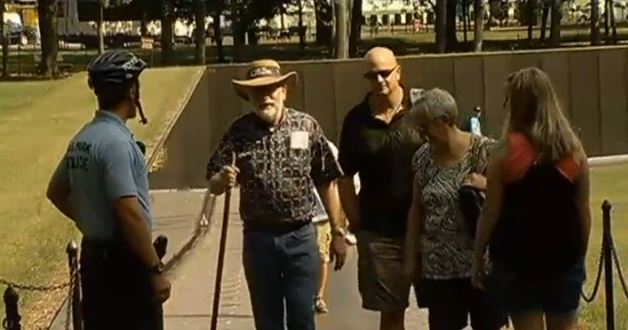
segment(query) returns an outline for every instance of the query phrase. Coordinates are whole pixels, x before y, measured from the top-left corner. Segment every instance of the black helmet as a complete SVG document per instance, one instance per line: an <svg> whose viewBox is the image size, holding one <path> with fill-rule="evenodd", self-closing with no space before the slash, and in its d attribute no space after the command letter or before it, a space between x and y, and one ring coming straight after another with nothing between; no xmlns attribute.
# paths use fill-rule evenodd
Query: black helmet
<svg viewBox="0 0 628 330"><path fill-rule="evenodd" d="M93 59L88 65L87 69L88 73L88 84L91 89L102 89L113 88L136 82L139 84L138 78L143 71L147 66L146 62L132 53L127 51L111 51L102 54ZM138 108L142 123L147 123L138 95L136 97L136 104ZM139 91L139 85L137 89Z"/></svg>

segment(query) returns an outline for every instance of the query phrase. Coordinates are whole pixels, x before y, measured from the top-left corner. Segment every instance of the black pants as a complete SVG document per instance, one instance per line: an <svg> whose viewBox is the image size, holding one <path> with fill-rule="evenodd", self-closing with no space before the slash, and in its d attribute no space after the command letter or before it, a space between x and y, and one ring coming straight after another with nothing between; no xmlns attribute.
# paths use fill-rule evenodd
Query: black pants
<svg viewBox="0 0 628 330"><path fill-rule="evenodd" d="M163 329L163 318L162 305L155 300L150 275L131 251L122 244L106 244L83 241L81 251L80 266L82 297L82 311L85 330L159 330Z"/></svg>
<svg viewBox="0 0 628 330"><path fill-rule="evenodd" d="M469 279L439 280L431 280L421 279L417 288L417 295L420 300L420 305L428 308L429 315L428 317L430 330L459 330L465 328L468 324L468 318L471 318L471 327L475 330L497 330L508 323L505 311L498 305L497 301L485 291L479 290L473 287Z"/></svg>

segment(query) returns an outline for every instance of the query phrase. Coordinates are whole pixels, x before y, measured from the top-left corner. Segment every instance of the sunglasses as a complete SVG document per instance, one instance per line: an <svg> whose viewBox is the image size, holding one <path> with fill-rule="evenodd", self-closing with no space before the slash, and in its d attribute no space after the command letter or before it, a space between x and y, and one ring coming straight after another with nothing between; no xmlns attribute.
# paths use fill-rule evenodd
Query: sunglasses
<svg viewBox="0 0 628 330"><path fill-rule="evenodd" d="M397 71L398 66L395 66L394 68L386 70L371 71L364 73L364 77L369 80L376 80L379 76L383 79L387 79L396 69Z"/></svg>

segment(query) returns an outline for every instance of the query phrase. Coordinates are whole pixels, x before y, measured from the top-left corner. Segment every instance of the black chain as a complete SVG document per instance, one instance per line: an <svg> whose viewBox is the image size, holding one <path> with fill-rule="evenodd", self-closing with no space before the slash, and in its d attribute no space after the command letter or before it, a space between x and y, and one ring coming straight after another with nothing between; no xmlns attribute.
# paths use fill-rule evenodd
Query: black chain
<svg viewBox="0 0 628 330"><path fill-rule="evenodd" d="M628 287L626 284L621 267L620 266L619 259L612 240L610 242L610 247L612 254L616 267L619 277L623 292L626 298L628 298Z"/></svg>
<svg viewBox="0 0 628 330"><path fill-rule="evenodd" d="M584 287L582 288L581 295L582 298L585 302L590 303L594 300L597 294L599 287L604 261L604 248L602 243L602 246L600 250L600 253L598 265L598 269L593 289L592 293L588 296L584 293Z"/></svg>
<svg viewBox="0 0 628 330"><path fill-rule="evenodd" d="M66 282L58 284L46 286L33 285L13 282L2 278L0 278L0 284L3 285L12 287L18 290L31 291L47 292L56 291L67 288L70 284L70 282Z"/></svg>

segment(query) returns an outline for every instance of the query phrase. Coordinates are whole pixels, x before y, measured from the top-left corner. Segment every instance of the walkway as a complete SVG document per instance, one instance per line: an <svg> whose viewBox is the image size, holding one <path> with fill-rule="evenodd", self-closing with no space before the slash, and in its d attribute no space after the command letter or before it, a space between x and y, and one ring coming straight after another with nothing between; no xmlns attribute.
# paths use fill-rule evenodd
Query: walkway
<svg viewBox="0 0 628 330"><path fill-rule="evenodd" d="M204 330L209 329L211 316L214 282L222 218L224 197L217 198L209 230L206 236L202 237L197 245L182 261L171 274L174 291L172 297L165 305L166 329ZM222 293L219 324L219 330L250 330L254 329L247 288L241 264L241 249L242 227L237 210L239 194L235 190L231 202L230 222L225 269L223 275ZM348 263L342 271L331 274L328 295L329 314L319 317L319 329L331 330L376 329L379 321L378 315L361 309L357 288L357 268L355 250L351 248ZM408 329L427 329L426 314L423 310L419 311L414 304L407 314Z"/></svg>

